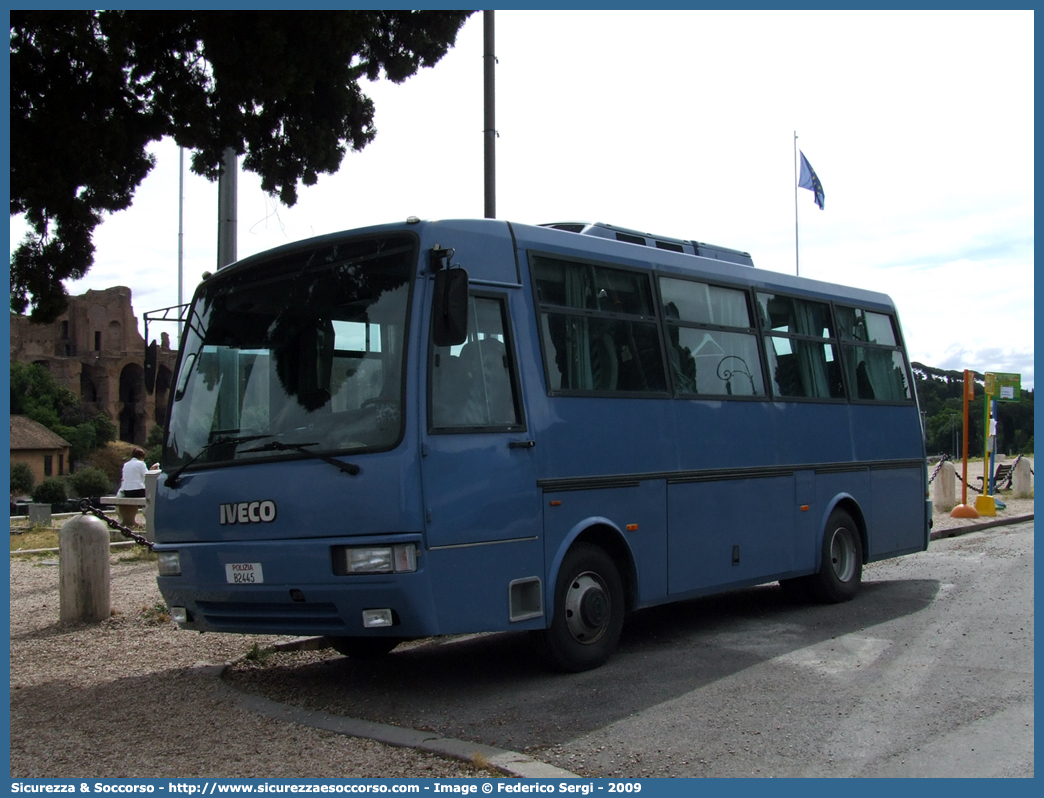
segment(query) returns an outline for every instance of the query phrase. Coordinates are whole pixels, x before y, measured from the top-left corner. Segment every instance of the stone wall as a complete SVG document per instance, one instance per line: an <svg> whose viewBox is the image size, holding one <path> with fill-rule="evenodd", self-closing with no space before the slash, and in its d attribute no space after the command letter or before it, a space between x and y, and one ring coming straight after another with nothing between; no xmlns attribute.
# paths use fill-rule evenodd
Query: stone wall
<svg viewBox="0 0 1044 798"><path fill-rule="evenodd" d="M51 324L32 324L27 317L11 314L10 362L37 363L47 368L57 382L81 397L89 406L106 415L117 425L119 440L143 445L151 426L164 423L177 352L171 349L168 332L161 333L158 349L156 390L150 396L146 391L144 381L145 342L139 332L128 287L119 286L103 290L89 290L83 295L70 297L67 311Z"/></svg>

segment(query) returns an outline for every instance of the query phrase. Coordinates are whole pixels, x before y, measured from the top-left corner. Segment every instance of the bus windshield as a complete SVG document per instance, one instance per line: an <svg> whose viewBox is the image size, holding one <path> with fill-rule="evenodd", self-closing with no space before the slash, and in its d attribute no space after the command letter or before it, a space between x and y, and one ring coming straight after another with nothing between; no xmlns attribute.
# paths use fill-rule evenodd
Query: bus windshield
<svg viewBox="0 0 1044 798"><path fill-rule="evenodd" d="M387 236L352 240L231 269L200 287L191 309L174 394L163 463L165 469L285 456L287 451L350 452L390 449L401 440L406 329L411 274L416 260L416 245L410 236Z"/></svg>

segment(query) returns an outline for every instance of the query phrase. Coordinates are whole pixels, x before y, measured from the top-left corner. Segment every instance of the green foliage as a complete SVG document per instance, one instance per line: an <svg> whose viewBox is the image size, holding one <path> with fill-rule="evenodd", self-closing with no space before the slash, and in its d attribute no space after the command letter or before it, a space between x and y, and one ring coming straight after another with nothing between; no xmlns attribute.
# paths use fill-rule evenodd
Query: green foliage
<svg viewBox="0 0 1044 798"><path fill-rule="evenodd" d="M162 445L165 437L165 431L162 425L156 424L150 428L146 440L146 446L153 447L153 446Z"/></svg>
<svg viewBox="0 0 1044 798"><path fill-rule="evenodd" d="M30 465L24 462L12 462L10 473L10 486L12 495L28 495L32 492L35 482L34 474Z"/></svg>
<svg viewBox="0 0 1044 798"><path fill-rule="evenodd" d="M85 497L100 496L107 494L112 490L113 482L105 472L100 469L92 467L86 467L78 470L68 479L78 497Z"/></svg>
<svg viewBox="0 0 1044 798"><path fill-rule="evenodd" d="M116 425L103 414L95 413L73 392L59 385L47 369L37 364L27 364L12 362L10 366L10 400L11 414L25 415L56 433L71 444L70 456L73 461L80 461L91 451L115 439L117 431Z"/></svg>
<svg viewBox="0 0 1044 798"><path fill-rule="evenodd" d="M158 463L161 459L165 432L162 426L158 424L150 428L146 441L146 450L145 461L148 466Z"/></svg>
<svg viewBox="0 0 1044 798"><path fill-rule="evenodd" d="M26 415L50 429L62 423L62 415L80 404L78 397L71 391L59 385L47 369L37 364L27 364L12 362L10 366L10 414L15 415Z"/></svg>
<svg viewBox="0 0 1044 798"><path fill-rule="evenodd" d="M96 433L96 446L102 446L117 439L118 429L117 425L105 415L102 413L98 413L93 416L91 421Z"/></svg>
<svg viewBox="0 0 1044 798"><path fill-rule="evenodd" d="M470 11L357 10L353 11L33 11L15 10L10 13L11 214L23 213L32 230L11 257L11 309L22 314L31 304L33 321L50 322L67 307L63 280L83 277L93 264L93 231L105 214L129 207L135 190L155 164L146 146L167 136L193 152L192 170L216 180L228 146L243 156L242 167L261 176L262 188L289 206L296 202L298 182L313 186L321 173L336 173L347 150L361 150L375 138L374 104L362 91L358 80L385 77L397 83L438 62L453 44Z"/></svg>
<svg viewBox="0 0 1044 798"><path fill-rule="evenodd" d="M61 478L57 477L47 477L32 492L32 498L34 503L50 504L54 504L63 502L67 500L68 495L65 481Z"/></svg>

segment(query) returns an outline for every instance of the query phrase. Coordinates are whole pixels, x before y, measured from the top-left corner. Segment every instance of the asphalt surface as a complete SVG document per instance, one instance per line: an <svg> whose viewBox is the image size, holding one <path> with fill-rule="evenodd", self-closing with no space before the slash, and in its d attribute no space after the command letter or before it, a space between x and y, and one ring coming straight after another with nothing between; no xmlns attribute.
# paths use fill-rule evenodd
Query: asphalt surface
<svg viewBox="0 0 1044 798"><path fill-rule="evenodd" d="M352 660L329 651L283 654L267 668L231 669L224 676L231 687L310 717L348 718L425 733L419 738L482 744L502 752L521 752L519 775L542 762L582 776L1033 776L1033 522L1029 521L934 541L928 552L866 566L862 593L850 603L828 606L788 604L775 584L641 611L629 617L618 652L601 669L571 676L547 673L525 634L500 634L437 642L396 652L376 662Z"/></svg>

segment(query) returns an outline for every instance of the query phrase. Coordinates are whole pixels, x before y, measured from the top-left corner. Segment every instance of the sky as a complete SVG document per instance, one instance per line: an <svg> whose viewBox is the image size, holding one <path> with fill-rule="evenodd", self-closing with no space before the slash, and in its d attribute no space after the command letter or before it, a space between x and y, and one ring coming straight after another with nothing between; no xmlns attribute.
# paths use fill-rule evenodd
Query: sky
<svg viewBox="0 0 1044 798"><path fill-rule="evenodd" d="M496 217L515 222L598 221L670 237L704 241L750 252L756 267L886 292L897 304L911 360L938 368L1020 373L1023 388L1033 388L1034 47L1032 11L728 11L522 11L496 11ZM470 16L448 56L399 86L383 80L364 86L376 107L377 139L360 153L348 152L338 172L299 190L299 202L289 209L262 193L257 175L239 173L238 257L312 236L404 219L482 218L483 214L483 18ZM169 140L155 144L156 167L137 191L132 208L107 217L95 233L96 263L84 279L66 283L70 295L117 285L130 286L136 314L178 304L178 148ZM185 153L183 299L187 302L202 273L217 267L217 185L190 173ZM795 190L795 137L825 187L825 210L818 209L809 190ZM24 221L11 217L11 250L24 235ZM795 210L800 248L796 259Z"/></svg>

